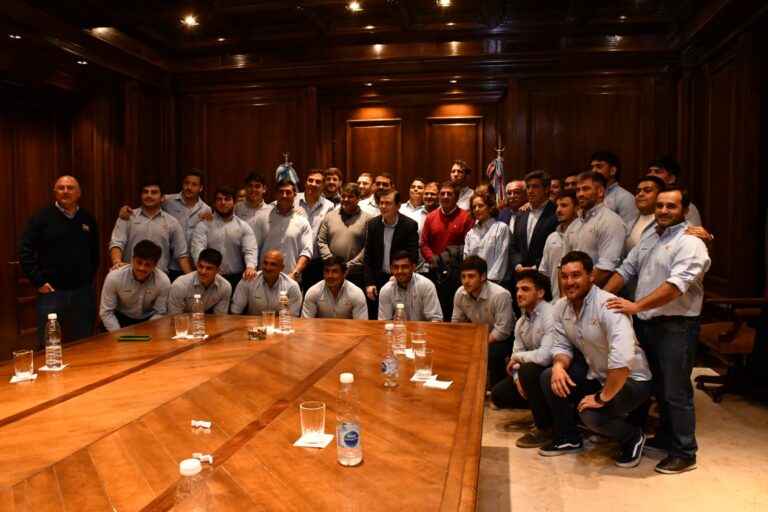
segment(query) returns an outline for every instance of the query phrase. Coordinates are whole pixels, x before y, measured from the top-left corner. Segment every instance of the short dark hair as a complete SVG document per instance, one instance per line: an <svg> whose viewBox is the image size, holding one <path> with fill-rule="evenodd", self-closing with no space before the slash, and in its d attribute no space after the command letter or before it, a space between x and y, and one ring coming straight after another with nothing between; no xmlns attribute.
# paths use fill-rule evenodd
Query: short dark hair
<svg viewBox="0 0 768 512"><path fill-rule="evenodd" d="M593 152L590 156L590 162L595 161L603 161L607 163L611 166L616 167L617 171L615 176L617 181L620 179L621 173L621 163L619 157L615 153L608 151L601 150Z"/></svg>
<svg viewBox="0 0 768 512"><path fill-rule="evenodd" d="M319 168L311 168L306 171L305 181L310 176L315 174L319 174L324 177L324 170L323 170Z"/></svg>
<svg viewBox="0 0 768 512"><path fill-rule="evenodd" d="M578 205L578 201L577 197L576 190L572 189L563 189L557 194L556 200L566 198L570 198L574 206Z"/></svg>
<svg viewBox="0 0 768 512"><path fill-rule="evenodd" d="M452 166L457 164L466 175L471 175L472 171L464 160L457 159L452 162Z"/></svg>
<svg viewBox="0 0 768 512"><path fill-rule="evenodd" d="M287 178L283 178L277 181L276 185L275 190L279 190L282 187L287 186L291 186L295 194L297 191L297 184L295 183L291 180Z"/></svg>
<svg viewBox="0 0 768 512"><path fill-rule="evenodd" d="M440 185L439 183L435 181L430 181L432 182L425 183L425 188L430 186L434 186L439 189L438 190L439 192Z"/></svg>
<svg viewBox="0 0 768 512"><path fill-rule="evenodd" d="M491 182L487 180L481 180L475 185L475 189L480 188L478 187L486 186L488 189L488 193L491 195L495 195L495 189Z"/></svg>
<svg viewBox="0 0 768 512"><path fill-rule="evenodd" d="M387 178L392 186L395 182L392 174L385 172L378 172L373 180L374 184L375 182L375 178L382 177Z"/></svg>
<svg viewBox="0 0 768 512"><path fill-rule="evenodd" d="M263 186L266 186L266 180L264 176L260 173L256 171L251 171L245 178L245 184L248 185L251 181L255 181Z"/></svg>
<svg viewBox="0 0 768 512"><path fill-rule="evenodd" d="M528 181L536 179L540 180L544 188L550 188L552 178L550 174L542 170L535 170L526 174L524 178L526 185Z"/></svg>
<svg viewBox="0 0 768 512"><path fill-rule="evenodd" d="M683 208L688 208L690 205L690 198L689 194L686 190L681 187L677 185L670 185L658 193L666 192L679 191L681 195L682 203Z"/></svg>
<svg viewBox="0 0 768 512"><path fill-rule="evenodd" d="M414 255L410 251L404 250L398 250L391 254L390 258L390 262L397 260L404 259L408 259L412 265L418 262L414 260Z"/></svg>
<svg viewBox="0 0 768 512"><path fill-rule="evenodd" d="M607 181L604 175L600 173L592 171L584 171L578 175L578 182L590 180L594 183L607 189Z"/></svg>
<svg viewBox="0 0 768 512"><path fill-rule="evenodd" d="M584 171L580 170L573 170L571 171L566 173L563 177L563 181L568 178L571 177L575 176L577 177Z"/></svg>
<svg viewBox="0 0 768 512"><path fill-rule="evenodd" d="M679 176L681 172L681 168L678 162L673 158L669 156L662 156L651 160L648 164L647 168L653 167L657 167L665 169L676 177L680 177Z"/></svg>
<svg viewBox="0 0 768 512"><path fill-rule="evenodd" d="M660 178L656 176L651 175L647 175L639 179L637 183L638 187L642 182L653 182L659 192L664 191L666 187L666 183Z"/></svg>
<svg viewBox="0 0 768 512"><path fill-rule="evenodd" d="M204 185L205 181L205 176L202 172L202 171L196 168L190 168L183 174L182 179L183 181L186 177L191 176L195 176L199 178L201 186L202 185Z"/></svg>
<svg viewBox="0 0 768 512"><path fill-rule="evenodd" d="M157 186L159 189L162 196L163 193L163 189L162 185L160 181L157 177L148 177L143 179L140 186L140 191L143 191L144 188L152 186Z"/></svg>
<svg viewBox="0 0 768 512"><path fill-rule="evenodd" d="M226 198L233 198L235 194L232 188L228 186L222 186L215 190L214 197L215 197L220 194L224 196Z"/></svg>
<svg viewBox="0 0 768 512"><path fill-rule="evenodd" d="M476 270L480 274L487 274L487 262L481 257L477 255L471 255L466 258L460 263L459 268L460 272L468 270Z"/></svg>
<svg viewBox="0 0 768 512"><path fill-rule="evenodd" d="M198 261L204 261L212 264L217 267L220 267L222 262L222 254L218 250L211 248L207 248L202 251L198 257Z"/></svg>
<svg viewBox="0 0 768 512"><path fill-rule="evenodd" d="M569 263L577 262L581 262L586 272L591 273L593 269L593 261L589 255L581 251L571 251L563 256L560 263L561 267Z"/></svg>
<svg viewBox="0 0 768 512"><path fill-rule="evenodd" d="M359 186L355 183L350 182L343 185L341 189L340 188L340 193L344 193L344 192L352 194L358 198L360 197L361 193Z"/></svg>
<svg viewBox="0 0 768 512"><path fill-rule="evenodd" d="M344 177L340 169L335 167L330 167L323 172L324 179L328 176L333 175L337 176L342 182Z"/></svg>
<svg viewBox="0 0 768 512"><path fill-rule="evenodd" d="M153 242L145 239L136 244L133 249L133 258L151 259L156 265L162 255L162 248Z"/></svg>
<svg viewBox="0 0 768 512"><path fill-rule="evenodd" d="M470 212L472 209L472 205L475 199L479 198L488 206L491 211L491 216L495 218L498 214L498 207L494 196L490 194L480 194L476 192L471 196L469 204L470 204Z"/></svg>
<svg viewBox="0 0 768 512"><path fill-rule="evenodd" d="M441 183L439 188L438 190L440 191L445 188L451 188L458 198L459 192L459 187L453 181L449 180L448 180Z"/></svg>
<svg viewBox="0 0 768 512"><path fill-rule="evenodd" d="M517 273L515 278L516 282L519 282L526 279L531 280L537 290L544 290L544 301L551 301L552 296L549 278L537 270L531 269L524 269Z"/></svg>
<svg viewBox="0 0 768 512"><path fill-rule="evenodd" d="M401 196L398 190L394 189L390 189L389 191L382 193L382 196L386 196L394 194L394 201L396 205L400 205L402 200Z"/></svg>
<svg viewBox="0 0 768 512"><path fill-rule="evenodd" d="M347 272L347 263L345 259L339 256L333 255L323 261L324 268L333 266L338 265L341 267L342 272Z"/></svg>

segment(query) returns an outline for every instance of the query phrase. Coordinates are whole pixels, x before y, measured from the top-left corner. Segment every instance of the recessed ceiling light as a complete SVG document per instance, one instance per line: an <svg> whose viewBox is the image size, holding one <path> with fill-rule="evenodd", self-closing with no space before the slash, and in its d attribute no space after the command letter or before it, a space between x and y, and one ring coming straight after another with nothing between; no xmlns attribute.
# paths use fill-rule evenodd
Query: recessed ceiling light
<svg viewBox="0 0 768 512"><path fill-rule="evenodd" d="M451 0L437 0L437 4L441 7L446 7L451 6Z"/></svg>
<svg viewBox="0 0 768 512"><path fill-rule="evenodd" d="M21 36L17 34L9 34L9 37L12 39L17 40L21 39Z"/></svg>
<svg viewBox="0 0 768 512"><path fill-rule="evenodd" d="M224 37L221 37L217 39L218 42L222 42L226 40Z"/></svg>
<svg viewBox="0 0 768 512"><path fill-rule="evenodd" d="M189 27L197 26L199 23L194 15L186 15L181 21L181 22Z"/></svg>
<svg viewBox="0 0 768 512"><path fill-rule="evenodd" d="M88 62L84 60L80 60L76 61L78 65L83 65L83 66L88 64Z"/></svg>
<svg viewBox="0 0 768 512"><path fill-rule="evenodd" d="M623 15L619 16L619 20L623 22L624 21L628 18L626 17L628 16Z"/></svg>
<svg viewBox="0 0 768 512"><path fill-rule="evenodd" d="M353 0L353 1L349 2L347 6L348 9L353 12L357 12L362 10L361 4L357 1Z"/></svg>
<svg viewBox="0 0 768 512"><path fill-rule="evenodd" d="M366 28L365 29L369 30L373 30L375 27L372 25L368 25L364 27Z"/></svg>
<svg viewBox="0 0 768 512"><path fill-rule="evenodd" d="M455 84L459 81L456 79L452 79L448 81L450 82L448 83Z"/></svg>
<svg viewBox="0 0 768 512"><path fill-rule="evenodd" d="M373 84L370 82L366 82L363 84L367 87L372 87Z"/></svg>
<svg viewBox="0 0 768 512"><path fill-rule="evenodd" d="M450 22L446 23L446 26L453 26L456 24L453 22Z"/></svg>

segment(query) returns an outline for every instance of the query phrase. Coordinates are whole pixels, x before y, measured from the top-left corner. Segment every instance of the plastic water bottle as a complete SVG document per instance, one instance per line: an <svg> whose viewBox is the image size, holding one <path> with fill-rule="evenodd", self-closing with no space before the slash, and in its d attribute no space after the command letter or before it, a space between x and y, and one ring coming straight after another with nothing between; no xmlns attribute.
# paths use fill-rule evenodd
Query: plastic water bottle
<svg viewBox="0 0 768 512"><path fill-rule="evenodd" d="M385 343L384 352L381 365L381 371L384 378L384 387L396 387L398 384L399 375L398 360L394 352L394 324L388 322L385 326L385 335L384 333Z"/></svg>
<svg viewBox="0 0 768 512"><path fill-rule="evenodd" d="M61 328L56 313L50 313L46 324L45 333L45 343L46 365L49 369L59 369L62 365Z"/></svg>
<svg viewBox="0 0 768 512"><path fill-rule="evenodd" d="M279 300L279 328L282 333L290 333L292 330L292 322L289 299L287 295L287 291L280 291Z"/></svg>
<svg viewBox="0 0 768 512"><path fill-rule="evenodd" d="M202 472L201 462L197 459L186 459L181 462L179 466L181 477L177 489L174 510L188 512L203 512L212 510L210 494L206 480Z"/></svg>
<svg viewBox="0 0 768 512"><path fill-rule="evenodd" d="M193 338L204 338L206 334L205 327L205 321L204 306L200 294L194 294L193 300L191 308L192 314L192 332Z"/></svg>
<svg viewBox="0 0 768 512"><path fill-rule="evenodd" d="M359 397L354 385L354 377L352 373L341 373L340 378L340 386L337 401L336 413L337 421L336 433L337 445L337 457L340 464L346 466L356 466L362 461L362 453L359 411Z"/></svg>
<svg viewBox="0 0 768 512"><path fill-rule="evenodd" d="M395 341L394 350L396 355L401 355L405 354L407 334L407 331L405 323L407 320L407 315L405 309L405 305L397 302L393 320L394 322Z"/></svg>

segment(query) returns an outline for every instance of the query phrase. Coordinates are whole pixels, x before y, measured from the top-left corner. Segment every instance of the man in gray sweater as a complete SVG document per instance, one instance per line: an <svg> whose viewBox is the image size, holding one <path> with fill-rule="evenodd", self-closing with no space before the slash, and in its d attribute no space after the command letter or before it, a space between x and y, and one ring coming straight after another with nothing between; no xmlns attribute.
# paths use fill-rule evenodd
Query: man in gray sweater
<svg viewBox="0 0 768 512"><path fill-rule="evenodd" d="M318 232L318 245L322 261L334 256L342 257L347 263L348 269L347 280L364 289L363 266L364 249L366 241L366 222L372 217L367 213L362 211L359 207L360 190L357 184L349 183L342 187L340 203L341 207L325 215Z"/></svg>

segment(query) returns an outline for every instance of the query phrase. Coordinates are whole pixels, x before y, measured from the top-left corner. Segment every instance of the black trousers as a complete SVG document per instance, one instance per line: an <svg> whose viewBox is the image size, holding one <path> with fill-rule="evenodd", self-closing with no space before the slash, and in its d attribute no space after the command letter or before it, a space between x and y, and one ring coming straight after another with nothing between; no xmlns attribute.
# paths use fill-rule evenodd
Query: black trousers
<svg viewBox="0 0 768 512"><path fill-rule="evenodd" d="M540 429L550 429L553 425L553 419L542 390L540 379L546 367L541 366L534 363L523 363L518 370L518 378L527 398L521 396L512 376L509 376L495 385L491 391L491 398L493 403L500 408L526 409L531 408L535 424Z"/></svg>

